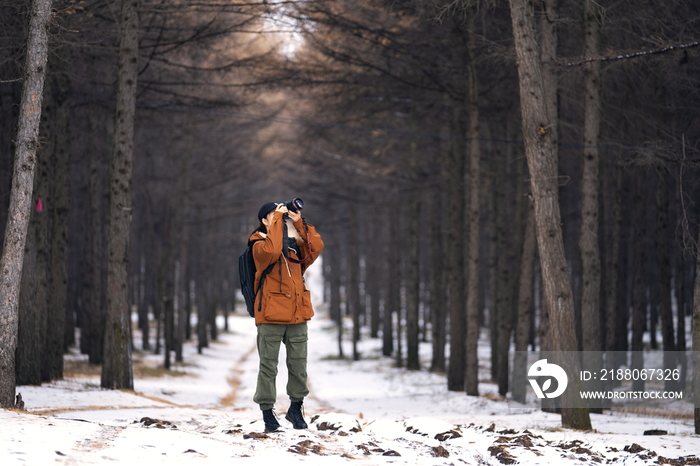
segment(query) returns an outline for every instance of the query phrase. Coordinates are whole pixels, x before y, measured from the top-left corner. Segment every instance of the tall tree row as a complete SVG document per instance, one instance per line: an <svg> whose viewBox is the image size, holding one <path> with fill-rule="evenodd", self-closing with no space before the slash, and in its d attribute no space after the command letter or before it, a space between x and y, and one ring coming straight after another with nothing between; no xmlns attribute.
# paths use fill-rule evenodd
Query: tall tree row
<svg viewBox="0 0 700 466"><path fill-rule="evenodd" d="M631 5L527 3L512 6L532 20L525 35L511 10L489 5L475 10L473 2L453 2L448 9L428 2L407 2L388 11L381 2L357 2L350 6L331 1L303 6L295 17L315 24L306 30L306 48L285 66L296 71L294 87L325 104L314 108L319 120L335 122L309 128L300 139L300 146L328 154L323 166L370 171L380 176L357 176L347 183L362 188L378 207L410 206L411 192L424 186L436 186L422 220L444 219L434 233L423 232L434 252L444 239L443 260L433 252L429 262L406 249L400 237L411 238L410 213L406 224L379 217L390 237L386 258L404 255L402 261L382 272L388 281L382 328L384 355L392 354L391 335L398 329L397 341L416 337L401 326L403 311L410 326L414 304L393 299L392 280L403 279L409 293L413 261L429 276L443 278L431 278L430 299L420 305L433 328L433 368L440 370L439 350L449 344L448 388L476 394L479 378L471 368L479 353L470 332L487 323L492 329L492 377L498 380L500 394L508 392L507 354L514 342L517 349L582 350L599 355L603 349L624 351L646 332L653 331L654 313L640 300L627 302L628 295L641 297L654 290L653 278L643 272L648 241L664 245L655 256L668 258L681 248L678 235L662 236L666 207L657 209L659 220L633 213L649 202L624 196L626 183L650 184L639 167L645 160L669 157L638 143L664 135L676 165L680 138L671 136L665 120L638 99L654 94L642 73L666 74L677 86L698 52L692 46L681 53L637 54L639 58L601 57L601 50L645 50L648 37L687 14L688 3L680 3L660 15L652 2L640 11ZM424 182L415 185L408 170L416 147L441 167L424 173ZM522 120L524 145L528 156L528 174L515 170L520 135L507 132L509 118ZM591 424L583 408L565 412L564 424L587 427ZM320 197L342 193L345 187L315 180L313 193ZM541 266L546 299L536 309L533 274ZM379 184L398 180L398 196L377 197ZM658 309L667 342L663 348L671 349L667 303ZM632 129L630 105L654 116ZM623 332L633 314L637 327L630 343ZM522 118L513 106L514 86L520 86ZM531 38L528 61L518 55L527 34ZM624 32L630 13L637 25L632 36ZM494 246L483 248L487 241L471 235L483 230ZM420 131L411 124L414 114L423 115ZM659 186L659 206L667 205L662 194L672 188ZM529 186L529 189L498 192L504 186ZM684 37L668 34L664 40L682 44ZM448 342L440 342L440 328L447 326ZM602 358L584 362L587 367L602 366ZM450 310L446 324L439 320L442 309ZM561 40L556 33L566 23L568 33ZM685 322L685 307L680 306L677 322ZM475 219L475 205L489 205ZM477 256L471 252L475 240L482 243ZM534 197L534 210L527 209L527 195ZM535 80L533 68L521 69L525 61L539 70ZM532 242L536 222L539 248ZM680 263L673 276L686 273ZM668 303L664 287L659 302ZM500 40L513 33L514 42ZM354 133L352 142L342 132ZM489 181L480 185L479 174ZM629 279L637 271L640 279Z"/></svg>
<svg viewBox="0 0 700 466"><path fill-rule="evenodd" d="M262 203L303 197L309 217L326 239L324 266L331 314L338 323L339 355L361 359L362 338L382 338L382 353L407 369L445 373L448 389L478 395L482 381L494 382L501 396L523 397L509 377L525 367L509 358L511 350L626 351L655 346L683 351L694 302L691 285L696 269L687 239L697 237L697 208L689 201L697 196L698 69L697 25L686 20L699 14L695 2L543 2L409 1L391 4L381 0L294 2L125 2L124 20L110 13L110 2L62 0L54 15L58 45L48 62L40 141L30 198L24 203L28 232L22 267L38 272L23 276L17 297L20 314L2 314L19 321L15 369L23 384L61 377L60 354L73 338L92 364L103 364L104 385L130 387L129 352L155 351L168 369L181 363L183 342L193 338L204 352L235 298L235 259L255 225L254 214ZM0 22L8 32L0 49L0 200L0 220L9 233L18 216L9 208L11 151L21 113L20 79L29 27L17 19L31 7L27 0L3 1ZM563 412L564 424L588 427L584 409ZM490 371L480 370L490 347ZM665 367L684 366L668 356ZM131 326L131 311L138 313L138 326ZM587 368L602 361L581 361Z"/></svg>
<svg viewBox="0 0 700 466"><path fill-rule="evenodd" d="M176 233L177 251L165 274L178 278L178 286L169 289L165 296L178 307L175 355L181 360L181 346L187 334L194 292L185 291L177 301L171 295L182 290L202 290L201 297L206 295L207 337L217 338L216 315L223 303L231 303L236 289L225 285L235 280L231 259L243 241L222 227L227 224L235 230L250 222L241 218L266 195L253 183L240 184L246 176L254 179L264 173L260 156L276 157L280 150L270 146L269 122L240 121L232 109L255 104L253 97L265 78L252 71L265 68L278 48L249 25L263 23L269 8L261 4L199 7L192 2L132 5L131 19L141 14L143 21L125 29L103 12L111 6L100 1L78 2L67 0L57 3L53 16L55 46L48 59L44 112L38 112L42 93L33 92L33 116L43 118L36 159L38 168L29 191L29 232L24 261L31 271L21 277L26 283L18 289L19 339L14 370L21 384L63 377L62 354L70 346L77 326L80 349L92 364L105 364L103 375L108 386L129 386L131 364L127 353L139 337L145 350L159 348L161 340L150 346L161 320L154 278L163 230ZM31 166L11 163L10 150L19 116L20 79L7 79L26 74L18 62L24 57L28 26L16 19L30 17L28 0L3 2L2 24L5 29L2 57L2 138L0 172L6 201L11 196L7 168ZM200 233L201 225L222 225L204 237L212 246L188 249L188 229ZM118 78L119 46L127 43L116 32L132 34L128 58L123 52L121 70L128 66L132 75ZM200 51L244 41L247 47L206 58ZM129 110L117 99L117 81L130 88L132 96ZM140 310L140 333L130 327L132 305ZM182 208L175 226L169 216L168 204ZM279 110L279 102L257 105L260 112ZM208 215L190 218L188 204L200 212L205 205ZM5 206L0 209L3 219L21 220ZM133 170L125 156L130 144L133 148ZM182 153L189 153L189 162L172 163ZM205 282L202 264L214 264ZM190 260L200 250L208 255L201 261ZM134 126L132 143L128 143L129 125ZM225 223L211 217L236 218ZM172 128L191 135L183 139ZM108 306L113 310L107 328ZM113 221L112 209L121 221ZM246 93L230 92L245 87ZM116 169L110 154L117 156Z"/></svg>

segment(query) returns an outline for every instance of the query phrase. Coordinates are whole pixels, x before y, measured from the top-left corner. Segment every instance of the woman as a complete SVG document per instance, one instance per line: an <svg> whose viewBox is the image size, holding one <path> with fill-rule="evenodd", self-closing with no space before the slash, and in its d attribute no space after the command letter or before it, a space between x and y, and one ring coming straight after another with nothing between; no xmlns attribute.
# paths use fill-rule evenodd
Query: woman
<svg viewBox="0 0 700 466"><path fill-rule="evenodd" d="M291 404L286 416L296 429L308 428L301 410L304 397L308 395L306 366L307 362L307 322L314 315L309 294L303 279L304 272L320 254L324 246L320 236L312 225L307 225L299 211L289 211L284 204L269 203L262 206L258 214L260 225L249 239L253 244L252 252L256 267L255 288L257 292L255 304L255 320L257 328L257 342L260 364L254 401L259 404L262 411L266 431L275 432L280 426L273 411L276 395L276 378L280 342L286 346L288 374L287 391ZM261 281L263 273L271 264L272 268Z"/></svg>

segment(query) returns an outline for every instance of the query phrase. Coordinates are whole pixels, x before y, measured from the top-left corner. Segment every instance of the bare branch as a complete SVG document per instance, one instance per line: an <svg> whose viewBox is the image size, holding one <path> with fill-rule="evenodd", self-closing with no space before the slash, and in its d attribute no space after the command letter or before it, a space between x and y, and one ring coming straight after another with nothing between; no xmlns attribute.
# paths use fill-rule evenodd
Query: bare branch
<svg viewBox="0 0 700 466"><path fill-rule="evenodd" d="M685 49L700 46L700 41L697 41L689 43L664 47L656 49L636 52L632 53L613 56L599 57L590 57L574 62L556 62L558 65L567 67L578 66L588 63L597 61L602 62L636 58L644 56L653 55L670 52L677 50Z"/></svg>

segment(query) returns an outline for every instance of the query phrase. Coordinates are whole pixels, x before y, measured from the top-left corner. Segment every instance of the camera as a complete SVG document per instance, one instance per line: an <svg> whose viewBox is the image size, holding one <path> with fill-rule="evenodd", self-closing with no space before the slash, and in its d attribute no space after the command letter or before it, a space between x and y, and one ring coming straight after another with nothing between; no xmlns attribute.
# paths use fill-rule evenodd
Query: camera
<svg viewBox="0 0 700 466"><path fill-rule="evenodd" d="M296 213L300 210L304 208L304 203L302 199L298 198L295 198L291 201L283 203L289 211Z"/></svg>

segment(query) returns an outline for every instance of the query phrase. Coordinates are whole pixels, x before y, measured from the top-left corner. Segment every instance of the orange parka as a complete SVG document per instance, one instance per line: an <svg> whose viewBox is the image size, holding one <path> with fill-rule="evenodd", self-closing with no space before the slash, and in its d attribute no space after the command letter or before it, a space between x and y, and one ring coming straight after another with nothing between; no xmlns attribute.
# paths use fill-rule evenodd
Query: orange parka
<svg viewBox="0 0 700 466"><path fill-rule="evenodd" d="M302 264L295 264L282 255L284 223L282 212L276 212L267 230L267 234L256 231L250 236L249 241L255 241L252 251L256 267L255 288L257 292L255 304L255 323L292 324L308 321L314 314L309 293L305 286L303 276L306 269L313 263L323 250L324 244L320 236L312 225L307 224L310 249L307 241L307 237L302 220L295 222L294 226L302 240L297 239L297 247L300 257L290 250L289 256L300 261L310 255L309 259ZM271 264L275 264L272 270L265 278L262 289L258 289L263 271Z"/></svg>

